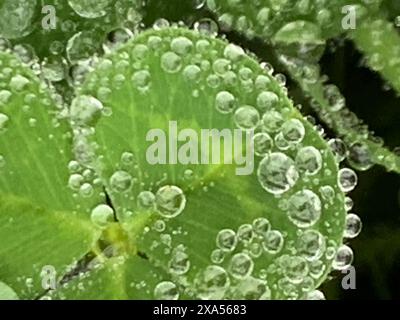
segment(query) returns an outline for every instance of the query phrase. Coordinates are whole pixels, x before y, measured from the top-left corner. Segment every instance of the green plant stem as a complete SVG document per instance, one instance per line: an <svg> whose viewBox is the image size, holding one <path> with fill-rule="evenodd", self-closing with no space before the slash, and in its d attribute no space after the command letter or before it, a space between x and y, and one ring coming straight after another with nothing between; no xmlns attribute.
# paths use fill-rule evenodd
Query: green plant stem
<svg viewBox="0 0 400 320"><path fill-rule="evenodd" d="M366 125L353 113L346 109L335 112L329 110L329 102L324 95L324 83L319 73L319 67L315 65L302 61L302 63L292 63L284 58L281 61L285 66L290 75L300 86L304 92L308 94L313 101L311 105L322 121L326 123L329 127L335 131L338 135L347 145L351 145L356 142L360 142L364 144L369 148L371 155L371 159L375 164L383 166L389 171L400 173L400 157L385 147L380 142L376 142L377 138L372 136L366 129ZM313 75L314 80L306 79L302 76L305 66L309 67L314 70L318 70L318 73Z"/></svg>
<svg viewBox="0 0 400 320"><path fill-rule="evenodd" d="M375 71L379 72L398 94L400 94L400 80L399 76L400 72L400 36L393 24L385 19L380 17L372 17L361 22L356 29L350 32L349 35L357 47L366 56L368 66Z"/></svg>

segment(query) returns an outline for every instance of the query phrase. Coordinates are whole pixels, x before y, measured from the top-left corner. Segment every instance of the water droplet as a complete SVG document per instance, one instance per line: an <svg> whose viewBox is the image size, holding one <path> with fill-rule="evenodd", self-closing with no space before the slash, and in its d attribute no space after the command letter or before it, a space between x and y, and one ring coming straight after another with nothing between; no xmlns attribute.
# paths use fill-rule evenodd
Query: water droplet
<svg viewBox="0 0 400 320"><path fill-rule="evenodd" d="M172 52L167 52L162 55L161 60L161 66L165 72L170 73L175 73L179 72L182 66L182 58L177 55L176 53Z"/></svg>
<svg viewBox="0 0 400 320"><path fill-rule="evenodd" d="M339 186L343 192L349 192L353 190L356 186L358 181L358 178L355 172L351 169L347 168L344 168L339 170L338 177L338 182Z"/></svg>
<svg viewBox="0 0 400 320"><path fill-rule="evenodd" d="M343 96L341 94L339 88L334 85L326 85L324 88L324 96L327 100L329 104L329 107L331 111L336 112L342 109L345 105L345 100Z"/></svg>
<svg viewBox="0 0 400 320"><path fill-rule="evenodd" d="M84 18L90 18L88 19L98 18L106 15L107 11L107 8L111 5L112 1L110 0L68 0L68 3L73 10L80 16Z"/></svg>
<svg viewBox="0 0 400 320"><path fill-rule="evenodd" d="M194 26L194 30L195 30L204 35L213 37L217 36L219 29L218 25L214 20L207 18L205 18L195 22Z"/></svg>
<svg viewBox="0 0 400 320"><path fill-rule="evenodd" d="M266 156L260 163L258 169L257 175L260 183L263 188L270 193L275 194L281 194L287 191L294 186L299 176L294 164L293 160L284 154L277 152Z"/></svg>
<svg viewBox="0 0 400 320"><path fill-rule="evenodd" d="M189 65L184 69L183 74L185 78L186 79L190 81L197 82L200 80L201 69L198 66L194 65Z"/></svg>
<svg viewBox="0 0 400 320"><path fill-rule="evenodd" d="M90 96L83 95L79 96L72 101L70 109L70 114L73 121L76 125L94 125L96 121L100 118L103 107L102 103L94 97Z"/></svg>
<svg viewBox="0 0 400 320"><path fill-rule="evenodd" d="M344 236L345 238L349 238L351 239L356 237L360 234L362 227L362 223L360 217L353 213L349 213L346 217L346 223L345 227Z"/></svg>
<svg viewBox="0 0 400 320"><path fill-rule="evenodd" d="M219 300L223 298L225 293L228 288L230 284L229 278L225 270L221 267L214 265L210 265L196 276L195 282L198 298L205 300Z"/></svg>
<svg viewBox="0 0 400 320"><path fill-rule="evenodd" d="M42 63L42 73L45 79L46 79L51 82L57 82L61 81L65 78L66 72L66 61L62 59L57 59L45 58Z"/></svg>
<svg viewBox="0 0 400 320"><path fill-rule="evenodd" d="M346 196L345 199L345 207L346 211L350 211L353 207L354 203L352 199L350 197Z"/></svg>
<svg viewBox="0 0 400 320"><path fill-rule="evenodd" d="M232 44L228 44L224 50L224 57L232 61L236 61L235 62L241 59L245 54L244 50L240 47L236 45Z"/></svg>
<svg viewBox="0 0 400 320"><path fill-rule="evenodd" d="M271 230L267 232L266 231L263 242L263 247L265 251L271 254L275 254L279 252L280 252L283 247L284 241L283 236L281 232L277 230Z"/></svg>
<svg viewBox="0 0 400 320"><path fill-rule="evenodd" d="M374 163L372 159L372 154L369 148L366 144L360 143L355 143L349 147L348 160L351 166L356 169L361 171L365 171L371 168L374 164Z"/></svg>
<svg viewBox="0 0 400 320"><path fill-rule="evenodd" d="M276 106L279 101L279 97L274 93L269 91L263 91L258 95L257 100L257 107L261 110L259 111L265 112ZM265 121L269 122L268 119L267 117ZM256 84L257 86L257 81Z"/></svg>
<svg viewBox="0 0 400 320"><path fill-rule="evenodd" d="M347 149L345 143L340 139L332 139L328 141L328 144L332 151L335 157L338 162L342 162L346 157L347 153Z"/></svg>
<svg viewBox="0 0 400 320"><path fill-rule="evenodd" d="M10 87L11 89L16 91L20 91L24 90L29 83L29 80L25 77L21 75L16 75L12 77L10 83Z"/></svg>
<svg viewBox="0 0 400 320"><path fill-rule="evenodd" d="M304 126L300 120L296 119L290 119L283 124L281 130L282 128L282 135L283 137L287 142L296 144L301 142L303 139L305 135L305 130Z"/></svg>
<svg viewBox="0 0 400 320"><path fill-rule="evenodd" d="M6 115L2 113L0 113L0 133L6 130L7 128L8 123L9 121L9 117Z"/></svg>
<svg viewBox="0 0 400 320"><path fill-rule="evenodd" d="M173 186L164 186L158 190L156 194L156 208L159 214L167 218L173 218L181 214L184 209L186 205L186 198L183 192L179 187Z"/></svg>
<svg viewBox="0 0 400 320"><path fill-rule="evenodd" d="M171 49L176 53L182 56L186 55L190 52L193 47L193 42L187 38L182 36L183 37L178 37L172 40L171 43Z"/></svg>
<svg viewBox="0 0 400 320"><path fill-rule="evenodd" d="M169 21L163 18L159 18L161 19L156 20L154 24L153 23L153 27L155 30L159 30L164 29L169 27L170 25Z"/></svg>
<svg viewBox="0 0 400 320"><path fill-rule="evenodd" d="M346 269L350 266L353 261L354 256L353 253L352 249L346 245L341 245L338 249L336 253L336 255L333 261L332 266L335 270L342 270Z"/></svg>
<svg viewBox="0 0 400 320"><path fill-rule="evenodd" d="M250 256L244 253L238 253L232 256L229 266L229 271L232 276L237 279L242 279L248 277L252 272L254 267L254 263Z"/></svg>
<svg viewBox="0 0 400 320"><path fill-rule="evenodd" d="M15 291L10 287L3 282L0 281L0 300L19 300L19 298Z"/></svg>
<svg viewBox="0 0 400 320"><path fill-rule="evenodd" d="M135 155L129 152L124 152L121 156L121 161L123 165L129 166L135 163L136 161Z"/></svg>
<svg viewBox="0 0 400 320"><path fill-rule="evenodd" d="M88 59L97 51L99 46L97 42L95 41L96 37L92 31L83 31L75 34L68 40L66 47L66 53L68 61L72 63L78 62L80 60Z"/></svg>
<svg viewBox="0 0 400 320"><path fill-rule="evenodd" d="M103 205L99 205L92 210L91 215L91 220L93 224L102 229L106 228L108 225L114 221L114 213L112 208L107 205L101 204Z"/></svg>
<svg viewBox="0 0 400 320"><path fill-rule="evenodd" d="M232 112L236 106L236 100L234 96L229 92L225 91L222 91L217 94L215 103L216 109L220 112L225 114L228 113Z"/></svg>
<svg viewBox="0 0 400 320"><path fill-rule="evenodd" d="M261 156L261 157L265 156L272 150L273 146L273 141L269 134L262 132L264 133L258 133L253 137L254 151L257 156Z"/></svg>
<svg viewBox="0 0 400 320"><path fill-rule="evenodd" d="M318 196L310 190L306 189L297 192L290 197L288 201L288 217L294 224L300 228L306 228L311 226L315 224L319 219L321 215L321 202Z"/></svg>
<svg viewBox="0 0 400 320"><path fill-rule="evenodd" d="M110 185L113 191L118 192L125 192L129 190L132 186L133 182L132 177L128 172L120 170L121 171L117 171L111 176L110 181Z"/></svg>
<svg viewBox="0 0 400 320"><path fill-rule="evenodd" d="M304 258L297 256L289 256L284 262L284 266L285 274L288 280L293 283L296 284L301 283L306 276L308 272L308 266L306 261Z"/></svg>
<svg viewBox="0 0 400 320"><path fill-rule="evenodd" d="M222 263L225 257L225 252L223 250L219 249L216 249L212 251L210 258L212 263L217 264L218 264Z"/></svg>
<svg viewBox="0 0 400 320"><path fill-rule="evenodd" d="M315 230L306 230L300 237L298 243L297 250L298 248L298 253L302 256L307 260L311 261L319 259L323 254L325 250L325 240L321 233Z"/></svg>
<svg viewBox="0 0 400 320"><path fill-rule="evenodd" d="M33 19L35 15L37 7L37 0L28 1L24 0L5 0L1 2L0 11L0 35L4 37L9 39L13 39L20 38L26 36L31 33L34 27Z"/></svg>
<svg viewBox="0 0 400 320"><path fill-rule="evenodd" d="M312 290L314 291L307 292L305 296L305 299L308 300L326 300L325 296L321 291L317 290Z"/></svg>
<svg viewBox="0 0 400 320"><path fill-rule="evenodd" d="M178 249L173 252L171 260L169 262L169 271L174 274L177 275L182 275L188 272L190 268L190 261L188 256L183 250L179 249Z"/></svg>
<svg viewBox="0 0 400 320"><path fill-rule="evenodd" d="M149 71L145 70L141 70L134 73L132 77L132 82L133 80L134 85L139 91L143 93L148 91L150 87L151 81L151 75Z"/></svg>
<svg viewBox="0 0 400 320"><path fill-rule="evenodd" d="M127 42L134 37L134 35L129 29L125 28L118 28L108 33L106 42L103 46L103 48L105 52L109 52L115 50L121 46L123 44Z"/></svg>
<svg viewBox="0 0 400 320"><path fill-rule="evenodd" d="M247 106L243 106L236 110L234 117L235 124L241 129L244 130L250 130L255 129L255 128L258 124L260 120L260 116L258 112L254 107L246 105Z"/></svg>
<svg viewBox="0 0 400 320"><path fill-rule="evenodd" d="M0 90L0 106L4 106L5 105L9 102L12 95L12 93L10 91L6 90Z"/></svg>
<svg viewBox="0 0 400 320"><path fill-rule="evenodd" d="M82 184L79 190L79 194L83 197L87 198L92 196L94 192L93 186L89 183L86 183Z"/></svg>
<svg viewBox="0 0 400 320"><path fill-rule="evenodd" d="M311 146L307 146L300 149L298 152L295 160L297 169L301 172L303 172L308 175L314 175L318 173L322 167L322 158L320 152L316 148Z"/></svg>
<svg viewBox="0 0 400 320"><path fill-rule="evenodd" d="M218 232L216 239L216 243L217 247L225 251L232 251L235 249L237 241L236 235L234 231L230 229L224 229Z"/></svg>
<svg viewBox="0 0 400 320"><path fill-rule="evenodd" d="M179 292L177 286L172 282L168 281L164 281L157 284L154 290L154 298L157 300L178 300L179 296Z"/></svg>
<svg viewBox="0 0 400 320"><path fill-rule="evenodd" d="M264 127L266 131L270 133L274 133L280 130L284 122L283 119L282 115L278 112L274 110L271 110L266 112L263 116L262 121Z"/></svg>
<svg viewBox="0 0 400 320"><path fill-rule="evenodd" d="M269 223L268 219L264 218L260 217L262 218L256 218L253 222L253 229L255 233L261 236L265 236L266 233L270 230L271 226L270 221Z"/></svg>
<svg viewBox="0 0 400 320"><path fill-rule="evenodd" d="M248 224L243 224L238 228L237 235L237 240L246 243L252 242L251 241L253 237L253 229L252 225Z"/></svg>

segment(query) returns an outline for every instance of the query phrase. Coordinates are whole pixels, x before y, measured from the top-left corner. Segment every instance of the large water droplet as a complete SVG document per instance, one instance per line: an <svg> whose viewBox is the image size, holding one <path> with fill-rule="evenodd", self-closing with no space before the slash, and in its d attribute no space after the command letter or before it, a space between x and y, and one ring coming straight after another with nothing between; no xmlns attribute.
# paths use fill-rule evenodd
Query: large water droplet
<svg viewBox="0 0 400 320"><path fill-rule="evenodd" d="M132 186L133 182L132 177L129 173L125 171L121 170L117 171L111 176L110 181L110 185L113 191L118 192L125 192L129 190Z"/></svg>
<svg viewBox="0 0 400 320"><path fill-rule="evenodd" d="M343 192L349 192L353 190L356 186L358 181L358 178L355 172L351 169L347 168L344 168L339 170L338 175L338 180L339 186Z"/></svg>
<svg viewBox="0 0 400 320"><path fill-rule="evenodd" d="M237 241L236 235L234 231L230 229L222 229L218 234L216 240L216 246L225 251L232 251L235 249Z"/></svg>
<svg viewBox="0 0 400 320"><path fill-rule="evenodd" d="M362 223L360 217L355 214L351 213L348 213L346 217L346 222L344 234L344 237L349 238L351 239L356 237L360 234L362 227Z"/></svg>
<svg viewBox="0 0 400 320"><path fill-rule="evenodd" d="M103 107L102 103L94 97L90 96L83 95L79 96L72 101L70 111L71 117L74 123L78 125L94 125L96 121L100 118Z"/></svg>
<svg viewBox="0 0 400 320"><path fill-rule="evenodd" d="M175 73L179 72L182 66L182 58L175 53L173 52L167 52L162 55L161 60L161 65L162 69L168 73Z"/></svg>
<svg viewBox="0 0 400 320"><path fill-rule="evenodd" d="M310 190L305 189L297 192L290 197L288 201L288 215L290 220L297 226L301 228L306 228L311 226L315 224L319 219L321 215L321 202L319 198L315 193Z"/></svg>
<svg viewBox="0 0 400 320"><path fill-rule="evenodd" d="M186 198L183 192L179 187L175 186L163 186L157 191L156 196L156 208L159 214L167 218L173 218L181 214L185 207L186 203Z"/></svg>
<svg viewBox="0 0 400 320"><path fill-rule="evenodd" d="M79 15L82 17L91 19L101 17L107 14L107 8L112 2L112 0L68 0L68 3L73 10Z"/></svg>
<svg viewBox="0 0 400 320"><path fill-rule="evenodd" d="M299 176L294 164L293 160L284 154L279 152L268 155L260 162L257 174L258 175L258 179L262 187L267 191L273 194L281 194L287 191L294 186Z"/></svg>
<svg viewBox="0 0 400 320"><path fill-rule="evenodd" d="M229 271L230 273L234 278L241 279L245 278L250 275L253 270L254 267L254 263L250 256L244 253L236 253L231 259L229 266Z"/></svg>
<svg viewBox="0 0 400 320"><path fill-rule="evenodd" d="M177 286L172 282L168 281L164 281L157 284L154 290L154 298L157 300L178 300L179 296L179 292Z"/></svg>
<svg viewBox="0 0 400 320"><path fill-rule="evenodd" d="M101 204L103 205L99 205L92 210L91 215L91 220L93 224L102 229L106 228L108 225L114 221L114 213L112 208L107 205Z"/></svg>

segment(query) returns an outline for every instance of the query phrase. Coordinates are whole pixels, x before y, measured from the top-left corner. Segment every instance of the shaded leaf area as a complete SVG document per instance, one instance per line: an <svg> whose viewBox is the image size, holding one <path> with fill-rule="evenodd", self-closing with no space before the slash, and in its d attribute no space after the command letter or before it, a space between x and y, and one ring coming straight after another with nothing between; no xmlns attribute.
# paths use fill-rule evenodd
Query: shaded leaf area
<svg viewBox="0 0 400 320"><path fill-rule="evenodd" d="M321 272L315 278L307 277L309 288L305 289L305 283L287 282L288 260L296 259L297 243L305 230L317 230L322 234L329 253L341 244L344 224L343 196L337 184L337 165L325 142L292 106L278 82L261 68L257 62L245 56L240 48L195 32L173 28L144 33L112 55L105 57L89 77L79 93L94 96L112 111L98 120L93 138L98 156L94 161L107 189L119 219L134 245L128 250L129 254L140 251L146 255L152 264L163 269L180 290L181 298L207 297L216 298L269 298L301 297L303 290L311 290L319 285L329 271L333 256L325 254L325 244L321 249L317 261L322 261ZM235 165L150 165L145 153L151 143L145 139L150 129L169 130L169 121L177 121L180 129L191 128L198 133L203 129L234 129L237 125L232 114L223 114L215 109L219 92L229 92L235 99L233 114L241 106L258 106L260 112L275 110L280 113L284 121L298 119L305 128L305 136L301 143L292 145L283 152L294 159L301 146L313 146L321 152L324 167L313 178L302 175L297 184L282 196L276 197L262 189L255 172L248 176L235 175ZM232 283L222 282L223 288L204 288L208 281L200 281L201 277L206 276L210 266L216 267L210 256L217 247L217 235L224 229L236 230L242 225L251 225L256 218L267 218L273 230L284 236L284 246L274 254L262 251L262 239L255 235L250 243L241 243L225 254L219 270L226 275L236 255L253 256L254 270L242 277L225 275ZM288 217L285 207L286 200L305 189L311 190L320 197L324 208L321 218L310 226L299 229ZM167 219L160 212L160 204L156 204L158 213L152 209L145 211L139 205L143 191L157 194L164 186L179 186L186 199L186 205L182 213L176 217ZM256 100L262 92L272 92L280 101L264 109ZM332 189L333 198L322 199L322 186ZM112 183L122 173L128 182L125 186ZM180 259L184 272L174 270L177 254ZM297 256L304 263L303 276L309 273L305 258ZM265 290L254 292L253 284ZM262 159L256 158L254 172ZM127 154L132 161L125 162ZM280 152L276 146L271 151ZM251 253L251 243L256 251ZM165 223L165 228L158 228Z"/></svg>
<svg viewBox="0 0 400 320"><path fill-rule="evenodd" d="M72 151L72 132L66 121L58 116L59 111L46 88L40 84L37 78L15 58L8 54L0 53L1 74L0 85L1 102L0 107L1 126L0 153L1 162L0 169L0 237L1 241L0 254L0 279L13 289L22 298L33 298L43 291L40 275L42 268L46 265L52 265L61 277L68 267L88 252L99 235L89 220L91 208L102 200L101 190L94 188L90 197L80 197L78 192L73 193L68 186L69 176L68 165L74 158Z"/></svg>

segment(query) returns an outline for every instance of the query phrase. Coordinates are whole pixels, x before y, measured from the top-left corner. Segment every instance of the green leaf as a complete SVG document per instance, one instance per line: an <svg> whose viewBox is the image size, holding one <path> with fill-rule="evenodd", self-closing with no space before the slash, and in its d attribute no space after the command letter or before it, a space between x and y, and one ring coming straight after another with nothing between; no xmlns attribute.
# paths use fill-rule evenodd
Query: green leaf
<svg viewBox="0 0 400 320"><path fill-rule="evenodd" d="M33 298L43 291L41 275L42 268L47 265L53 266L57 272L57 277L62 277L70 265L88 252L100 235L89 219L92 207L103 200L99 188L93 188L91 196L86 198L69 189L68 183L70 175L68 165L74 158L72 151L72 132L65 120L60 117L60 113L46 87L42 86L30 70L24 66L14 57L8 54L0 53L0 137L0 280L12 288L20 298Z"/></svg>
<svg viewBox="0 0 400 320"><path fill-rule="evenodd" d="M86 104L91 111L100 103L109 111L98 119L93 113L89 116L75 115L75 127L93 126L90 148L97 156L87 163L96 168L104 184L124 230L109 239L126 255L140 255L148 258L151 264L164 270L177 287L181 298L302 298L305 292L317 288L330 271L335 252L342 242L345 218L344 197L338 185L338 166L325 141L293 106L281 84L240 48L209 36L182 29L173 28L145 32L113 54L105 57L88 77L72 106ZM263 145L266 154L254 160L254 172L248 175L237 175L237 165L223 164L185 165L181 164L151 165L145 156L153 142L145 138L151 129L160 129L168 134L172 121L177 121L178 130L192 128L199 137L202 129L232 130L240 126L254 127L264 144L257 143L258 152ZM242 240L245 235L251 235L251 241ZM222 143L220 150L228 144Z"/></svg>

